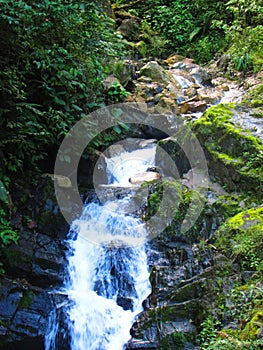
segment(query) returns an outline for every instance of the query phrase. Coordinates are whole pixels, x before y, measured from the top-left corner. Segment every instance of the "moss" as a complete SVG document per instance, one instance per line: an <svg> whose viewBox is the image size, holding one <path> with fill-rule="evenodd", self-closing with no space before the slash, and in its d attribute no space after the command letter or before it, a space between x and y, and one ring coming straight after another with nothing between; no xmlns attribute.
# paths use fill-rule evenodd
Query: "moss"
<svg viewBox="0 0 263 350"><path fill-rule="evenodd" d="M247 210L239 213L229 219L221 226L217 232L216 246L224 253L241 264L244 269L263 271L263 252L262 248L263 236L263 206Z"/></svg>
<svg viewBox="0 0 263 350"><path fill-rule="evenodd" d="M186 342L187 341L185 335L181 332L175 332L165 336L161 341L160 346L161 344L161 349L166 350L171 350L176 349L178 350L183 349Z"/></svg>
<svg viewBox="0 0 263 350"><path fill-rule="evenodd" d="M149 193L144 219L147 221L158 212L163 199L163 191L166 192L164 208L163 212L159 213L163 220L172 218L171 222L166 228L162 235L164 239L167 235L169 239L175 240L179 237L183 238L187 241L195 242L198 237L202 223L205 204L205 198L198 192L194 190L191 190L185 187L179 182L175 181L164 180L162 181L158 181L149 185ZM183 231L186 226L190 230ZM199 218L195 215L200 212Z"/></svg>
<svg viewBox="0 0 263 350"><path fill-rule="evenodd" d="M135 47L135 48L138 52L141 57L146 57L147 53L147 44L143 41L142 40L140 41L137 43L136 43L134 47Z"/></svg>
<svg viewBox="0 0 263 350"><path fill-rule="evenodd" d="M242 103L249 107L253 107L251 108L258 107L262 107L263 105L263 84L259 85L255 88L249 90L245 96L242 101Z"/></svg>
<svg viewBox="0 0 263 350"><path fill-rule="evenodd" d="M261 329L263 329L263 309L259 311L257 311L252 315L251 319L247 323L245 327L241 333L241 336L240 336L242 340L253 340L257 339L258 334Z"/></svg>
<svg viewBox="0 0 263 350"><path fill-rule="evenodd" d="M252 201L254 205L253 199L251 202L250 198L243 195L232 194L228 194L226 195L218 196L216 201L212 206L212 210L215 216L219 218L221 222L231 217L244 210L244 208L242 211L242 206L248 207L251 203Z"/></svg>
<svg viewBox="0 0 263 350"><path fill-rule="evenodd" d="M23 293L23 296L19 304L19 308L29 308L35 296L35 294L32 290L28 290Z"/></svg>
<svg viewBox="0 0 263 350"><path fill-rule="evenodd" d="M260 139L251 135L249 131L243 129L232 123L231 119L234 112L239 113L238 109L232 104L221 104L210 108L199 120L193 123L193 129L205 151L210 168L218 180L222 182L230 190L241 190L254 192L258 197L262 198L263 166L263 145Z"/></svg>

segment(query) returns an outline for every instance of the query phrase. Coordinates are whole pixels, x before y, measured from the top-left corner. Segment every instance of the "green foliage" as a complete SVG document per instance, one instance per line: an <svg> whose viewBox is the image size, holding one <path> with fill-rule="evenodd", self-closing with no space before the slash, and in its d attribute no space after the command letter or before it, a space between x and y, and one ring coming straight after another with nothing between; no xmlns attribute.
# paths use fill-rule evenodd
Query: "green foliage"
<svg viewBox="0 0 263 350"><path fill-rule="evenodd" d="M26 169L35 171L39 163L47 154L54 153L63 137L75 122L87 113L101 105L103 98L103 91L102 80L108 59L117 56L119 47L118 39L114 34L114 23L101 9L98 1L89 3L72 0L60 0L55 2L50 0L38 1L8 1L0 0L1 7L0 18L0 44L2 52L0 59L0 153L2 173L1 177L8 173L21 173Z"/></svg>
<svg viewBox="0 0 263 350"><path fill-rule="evenodd" d="M6 189L2 181L0 179L0 201L1 201L6 204L10 203L9 202L8 194Z"/></svg>
<svg viewBox="0 0 263 350"><path fill-rule="evenodd" d="M234 69L245 73L251 70L258 71L263 67L263 31L262 27L263 19L263 9L261 0L232 0L228 1L222 0L219 1L215 0L208 1L204 0L175 0L171 1L165 0L146 0L139 3L135 1L135 5L131 6L135 14L143 18L150 28L164 38L165 48L164 52L176 52L180 54L187 55L202 63L206 63L228 49L232 59ZM123 4L127 2L118 0L118 4Z"/></svg>
<svg viewBox="0 0 263 350"><path fill-rule="evenodd" d="M107 91L108 98L108 102L109 104L114 103L119 103L124 101L129 94L125 89L120 83L114 82L109 88Z"/></svg>
<svg viewBox="0 0 263 350"><path fill-rule="evenodd" d="M242 101L242 103L249 107L257 108L258 107L262 107L263 105L263 84L261 84L254 88L249 90L245 96Z"/></svg>
<svg viewBox="0 0 263 350"><path fill-rule="evenodd" d="M238 285L229 291L228 295L229 301L228 305L226 309L227 314L230 321L237 320L242 320L244 321L248 319L249 314L253 313L253 310L258 308L262 305L263 292L263 288L262 284L252 284L250 285Z"/></svg>
<svg viewBox="0 0 263 350"><path fill-rule="evenodd" d="M262 349L262 340L254 341L253 342L240 340L230 337L226 339L224 339L220 338L213 343L202 349L213 350L258 350Z"/></svg>
<svg viewBox="0 0 263 350"><path fill-rule="evenodd" d="M260 207L255 209L250 209L246 211L239 213L225 222L219 230L218 233L217 245L222 251L230 256L235 260L241 264L242 268L262 272L263 270L263 256L262 252L263 232L263 209Z"/></svg>
<svg viewBox="0 0 263 350"><path fill-rule="evenodd" d="M205 321L201 324L202 328L199 338L201 342L201 349L216 350L220 349L225 350L245 349L250 350L257 350L261 349L263 343L262 338L258 338L258 334L262 326L262 304L263 290L262 283L258 282L257 283L248 285L237 285L232 289L230 289L226 297L227 303L219 311L219 307L214 308L214 313L216 314L228 324L232 322L236 325L235 329L224 329L216 317L209 315Z"/></svg>
<svg viewBox="0 0 263 350"><path fill-rule="evenodd" d="M2 251L12 242L17 244L19 237L16 231L13 230L9 221L6 216L6 214L4 210L0 208L0 260L2 256ZM0 274L4 274L3 264L1 260L0 261Z"/></svg>
<svg viewBox="0 0 263 350"><path fill-rule="evenodd" d="M219 321L215 319L212 315L208 315L206 319L201 323L201 330L199 334L199 340L202 346L202 349L206 349L209 344L213 344L216 338L216 330L218 330L219 326Z"/></svg>
<svg viewBox="0 0 263 350"><path fill-rule="evenodd" d="M185 335L181 332L175 332L171 334L169 334L162 339L161 342L161 349L166 350L171 350L176 349L178 350L183 349L184 346L187 340L186 339Z"/></svg>
<svg viewBox="0 0 263 350"><path fill-rule="evenodd" d="M143 41L144 42L145 42L144 52L140 53L145 57L147 55L149 56L160 57L164 56L168 54L167 50L167 46L170 42L167 40L158 33L158 31L152 29L150 25L148 24L146 20L143 20L141 25L142 31L141 37ZM140 48L138 48L139 54L140 52Z"/></svg>
<svg viewBox="0 0 263 350"><path fill-rule="evenodd" d="M190 0L175 0L171 1L165 0L146 0L142 2L135 4L133 8L137 15L144 19L144 26L148 26L153 33L154 31L155 41L157 46L162 45L156 50L156 54L162 55L162 53L175 52L181 54L190 56L201 62L207 62L213 58L216 52L224 46L224 24L228 23L230 14L225 11L225 1L217 1L213 0L208 2L203 0L194 1ZM164 40L158 40L157 36L159 34ZM150 39L149 44L153 46Z"/></svg>
<svg viewBox="0 0 263 350"><path fill-rule="evenodd" d="M233 15L233 20L229 25L225 27L227 36L230 43L230 49L229 51L232 56L233 61L237 70L242 71L245 73L249 70L254 69L254 71L259 71L263 66L263 28L262 24L263 18L263 9L261 0L230 0L226 5L227 10Z"/></svg>

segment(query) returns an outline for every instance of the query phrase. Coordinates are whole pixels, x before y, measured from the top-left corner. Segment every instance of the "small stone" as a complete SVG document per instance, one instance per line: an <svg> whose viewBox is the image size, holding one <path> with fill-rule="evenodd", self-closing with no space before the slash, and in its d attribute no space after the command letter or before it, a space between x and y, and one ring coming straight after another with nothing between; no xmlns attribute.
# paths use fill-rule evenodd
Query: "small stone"
<svg viewBox="0 0 263 350"><path fill-rule="evenodd" d="M161 176L158 172L154 172L150 171L149 172L141 173L135 175L130 178L129 181L132 184L140 184L144 182L150 181L157 180L161 178Z"/></svg>
<svg viewBox="0 0 263 350"><path fill-rule="evenodd" d="M152 78L144 76L142 76L137 79L139 82L148 83L152 82Z"/></svg>

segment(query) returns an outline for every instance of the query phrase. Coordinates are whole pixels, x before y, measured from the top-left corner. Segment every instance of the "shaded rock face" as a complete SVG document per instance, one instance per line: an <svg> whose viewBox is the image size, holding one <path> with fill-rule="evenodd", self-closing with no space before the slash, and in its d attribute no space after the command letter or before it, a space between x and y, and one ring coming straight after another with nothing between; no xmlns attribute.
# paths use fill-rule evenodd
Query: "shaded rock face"
<svg viewBox="0 0 263 350"><path fill-rule="evenodd" d="M144 303L145 311L138 316L131 330L132 339L127 345L126 349L167 349L167 344L175 349L197 349L195 343L197 332L197 326L204 315L206 309L213 298L217 285L215 278L222 265L213 262L211 254L206 254L200 258L200 252L192 245L171 241L164 244L161 238L151 242L149 254L149 263L152 268L150 278L152 286L152 293ZM224 265L229 260L225 258Z"/></svg>
<svg viewBox="0 0 263 350"><path fill-rule="evenodd" d="M5 253L5 268L7 272L13 276L24 278L36 285L45 287L46 286L62 283L64 278L64 270L66 262L65 253L66 248L60 240L56 240L46 235L28 231L23 231L19 240L18 245L12 245Z"/></svg>
<svg viewBox="0 0 263 350"><path fill-rule="evenodd" d="M55 286L59 286L64 282L66 260L65 255L67 248L64 242L68 228L67 224L59 211L54 192L53 179L47 175L42 177L36 187L32 191L27 204L27 208L21 208L21 212L14 216L12 223L19 231L19 240L17 245L12 244L3 253L2 258L7 277L1 278L0 291L0 312L1 316L0 339L0 347L4 349L44 349L44 340L49 324L49 316L56 307L56 297L52 290ZM27 194L27 186L17 194L13 194L12 198L20 203L21 198ZM59 184L67 189L70 184L69 178L58 178ZM31 219L25 221L25 215Z"/></svg>
<svg viewBox="0 0 263 350"><path fill-rule="evenodd" d="M0 344L10 344L6 346L11 349L10 343L14 343L12 348L19 349L23 349L23 345L27 343L26 339L28 338L28 344L30 345L29 338L33 349L43 348L43 341L48 325L48 316L54 307L54 303L50 295L40 288L33 287L26 282L21 280L13 281L6 278L1 280L0 293L1 326L0 335Z"/></svg>

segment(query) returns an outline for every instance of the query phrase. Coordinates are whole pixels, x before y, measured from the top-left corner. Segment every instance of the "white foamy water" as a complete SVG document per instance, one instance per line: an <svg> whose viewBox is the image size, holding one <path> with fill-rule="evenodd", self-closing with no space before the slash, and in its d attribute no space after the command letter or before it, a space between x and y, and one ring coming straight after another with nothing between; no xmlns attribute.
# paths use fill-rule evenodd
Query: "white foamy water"
<svg viewBox="0 0 263 350"><path fill-rule="evenodd" d="M124 187L130 186L129 179L132 176L139 173L145 172L149 166L154 165L155 161L156 144L152 144L147 147L130 152L125 152L113 157L106 159L107 165L107 170L109 182L111 185L115 185L119 186Z"/></svg>
<svg viewBox="0 0 263 350"><path fill-rule="evenodd" d="M147 239L147 232L142 221L137 217L125 210L129 205L130 198L128 195L120 200L114 199L103 204L96 202L89 203L84 207L81 217L72 223L68 241L69 246L68 263L68 279L65 284L64 291L68 296L69 302L65 310L65 319L67 319L68 327L67 345L60 344L62 337L58 338L59 328L53 318L54 325L46 339L46 350L70 349L75 350L122 350L130 338L130 330L136 315L142 311L142 302L151 293L145 246ZM131 152L127 152L107 160L107 171L110 178L114 179L113 186L125 186L130 185L128 178L134 174L146 171L149 166L154 165L155 147L151 146Z"/></svg>

